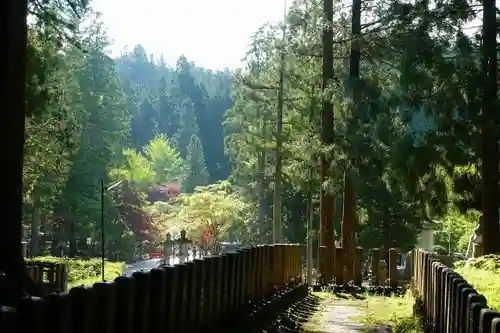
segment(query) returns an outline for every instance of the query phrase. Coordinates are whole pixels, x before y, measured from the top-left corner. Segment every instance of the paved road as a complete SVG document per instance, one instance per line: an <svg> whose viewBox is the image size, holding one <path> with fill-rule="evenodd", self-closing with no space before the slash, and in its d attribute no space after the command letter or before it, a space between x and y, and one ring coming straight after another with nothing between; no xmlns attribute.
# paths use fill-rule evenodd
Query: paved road
<svg viewBox="0 0 500 333"><path fill-rule="evenodd" d="M123 275L128 276L132 275L135 271L148 271L161 265L162 259L151 259L147 260L141 261L126 265L124 268ZM179 263L179 257L175 256L176 257L171 257L168 263L170 265L174 265ZM194 258L191 252L188 255L187 261L192 261Z"/></svg>
<svg viewBox="0 0 500 333"><path fill-rule="evenodd" d="M160 265L162 260L160 259L151 259L149 260L141 261L130 264L125 266L124 270L123 275L128 276L132 275L134 272L139 271L148 271L154 268L156 268Z"/></svg>

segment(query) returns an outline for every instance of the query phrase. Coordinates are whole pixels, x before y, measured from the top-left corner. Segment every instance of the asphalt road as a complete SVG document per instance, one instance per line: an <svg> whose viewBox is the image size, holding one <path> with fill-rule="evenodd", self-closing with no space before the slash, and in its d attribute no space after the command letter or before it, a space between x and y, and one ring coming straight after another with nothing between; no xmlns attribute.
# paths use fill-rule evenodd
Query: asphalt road
<svg viewBox="0 0 500 333"><path fill-rule="evenodd" d="M148 271L154 268L158 268L161 263L162 259L148 259L150 260L140 261L136 262L125 266L124 270L123 275L127 276L131 276L134 272L139 271Z"/></svg>
<svg viewBox="0 0 500 333"><path fill-rule="evenodd" d="M160 266L162 259L148 259L150 260L138 261L134 263L129 264L124 267L123 275L128 276L132 275L135 271L148 271L152 269ZM169 259L169 265L174 265L179 263L179 257L174 257ZM187 261L191 261L194 259L191 251L189 251Z"/></svg>
<svg viewBox="0 0 500 333"><path fill-rule="evenodd" d="M148 271L152 269L160 266L162 259L150 259L148 260L140 261L130 264L124 266L123 275L128 276L132 275L135 271ZM170 257L168 264L171 266L178 264L180 262L179 257ZM188 251L187 261L191 261L195 259L191 250ZM235 253L236 250L231 248L222 253ZM200 258L198 251L196 258ZM221 243L222 245L227 244L225 243Z"/></svg>

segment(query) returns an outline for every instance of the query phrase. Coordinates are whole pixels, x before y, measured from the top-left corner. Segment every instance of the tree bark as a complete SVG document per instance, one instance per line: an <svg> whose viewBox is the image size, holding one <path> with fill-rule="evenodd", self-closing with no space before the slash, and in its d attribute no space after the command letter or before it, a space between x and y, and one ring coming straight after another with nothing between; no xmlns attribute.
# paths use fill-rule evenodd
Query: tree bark
<svg viewBox="0 0 500 333"><path fill-rule="evenodd" d="M278 243L283 242L282 219L282 158L281 154L283 119L284 97L284 76L285 54L284 46L283 44L280 59L279 89L278 96L278 110L275 137L276 135L276 145L275 168L275 178L273 202L273 243ZM283 28L283 43L285 43L285 28Z"/></svg>
<svg viewBox="0 0 500 333"><path fill-rule="evenodd" d="M322 154L321 159L320 174L321 184L320 207L320 265L321 263L320 271L325 283L331 282L333 275L333 255L335 240L333 220L333 203L334 199L332 193L325 189L324 184L328 178L331 161L331 154ZM332 25L333 17L333 0L324 0L323 5L324 18L326 22L323 31L323 76L322 89L324 95L334 77L333 62L333 29ZM330 97L323 96L321 119L321 141L324 146L331 146L334 142L334 128L333 105Z"/></svg>
<svg viewBox="0 0 500 333"><path fill-rule="evenodd" d="M30 294L37 294L37 287L30 278L22 254L22 209L23 199L22 176L26 107L25 102L26 80L27 22L27 0L6 0L2 5L3 21L7 23L7 29L4 33L5 47L4 52L7 56L1 67L1 76L3 80L4 94L2 100L6 103L2 134L3 152L0 175L2 179L2 186L4 203L7 208L4 212L3 220L0 224L0 271L6 272L9 288L0 290L0 304L16 306L24 291Z"/></svg>
<svg viewBox="0 0 500 333"><path fill-rule="evenodd" d="M499 206L498 197L499 176L498 127L499 123L498 119L497 100L497 71L496 30L496 13L495 0L483 0L483 58L484 90L482 102L482 120L483 124L482 133L482 150L483 196L484 235L483 240L483 255L500 252L499 221Z"/></svg>
<svg viewBox="0 0 500 333"><path fill-rule="evenodd" d="M357 212L356 193L353 179L348 168L355 168L357 159L356 148L354 146L354 155L351 159L351 163L347 168L347 172L345 173L344 192L343 220L342 225L342 243L345 253L345 274L344 281L348 282L353 279L353 271L356 243L355 234L357 227ZM352 0L352 33L350 57L350 76L351 92L353 100L353 115L351 121L353 124L353 132L357 130L357 125L360 106L360 89L359 85L360 73L360 50L359 39L361 31L361 0Z"/></svg>

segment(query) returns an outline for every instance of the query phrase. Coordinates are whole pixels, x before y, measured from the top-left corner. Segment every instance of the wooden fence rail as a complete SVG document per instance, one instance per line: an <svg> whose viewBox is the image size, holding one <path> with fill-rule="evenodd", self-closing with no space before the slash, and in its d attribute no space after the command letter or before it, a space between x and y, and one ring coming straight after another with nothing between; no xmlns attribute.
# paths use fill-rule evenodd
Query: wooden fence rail
<svg viewBox="0 0 500 333"><path fill-rule="evenodd" d="M40 286L43 294L48 294L54 292L63 292L67 291L68 278L67 265L63 263L57 263L35 262L32 261L27 267L30 276L34 282Z"/></svg>
<svg viewBox="0 0 500 333"><path fill-rule="evenodd" d="M23 298L18 309L0 307L0 329L2 333L137 333L218 331L229 327L243 318L247 317L257 302L275 295L283 295L284 290L290 290L292 286L302 285L300 274L300 249L298 245L276 244L259 246L240 250L236 253L218 256L212 256L173 266L156 268L148 272L135 272L132 277L121 276L110 282L97 283L90 287L83 286L73 288L70 292L54 293L42 298L35 297Z"/></svg>
<svg viewBox="0 0 500 333"><path fill-rule="evenodd" d="M500 333L500 312L487 307L487 301L484 296L480 294L459 274L442 262L439 257L421 249L413 251L412 262L412 288L422 301L422 315L431 332L462 333Z"/></svg>

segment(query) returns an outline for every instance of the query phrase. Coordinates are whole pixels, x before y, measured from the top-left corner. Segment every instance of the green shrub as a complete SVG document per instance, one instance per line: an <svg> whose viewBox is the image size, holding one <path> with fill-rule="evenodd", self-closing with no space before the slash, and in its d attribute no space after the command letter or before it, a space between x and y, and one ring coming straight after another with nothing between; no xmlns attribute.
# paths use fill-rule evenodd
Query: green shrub
<svg viewBox="0 0 500 333"><path fill-rule="evenodd" d="M101 277L102 267L102 261L98 258L83 260L84 259L65 258L46 256L44 257L38 257L27 259L28 265L32 265L48 263L64 263L67 265L68 273L68 281L70 285L80 280L97 279L97 280ZM109 262L105 261L105 277L114 276L113 278L122 274L123 270L123 262Z"/></svg>
<svg viewBox="0 0 500 333"><path fill-rule="evenodd" d="M500 271L500 255L496 254L487 255L462 261L456 263L456 267L470 267L492 271Z"/></svg>

